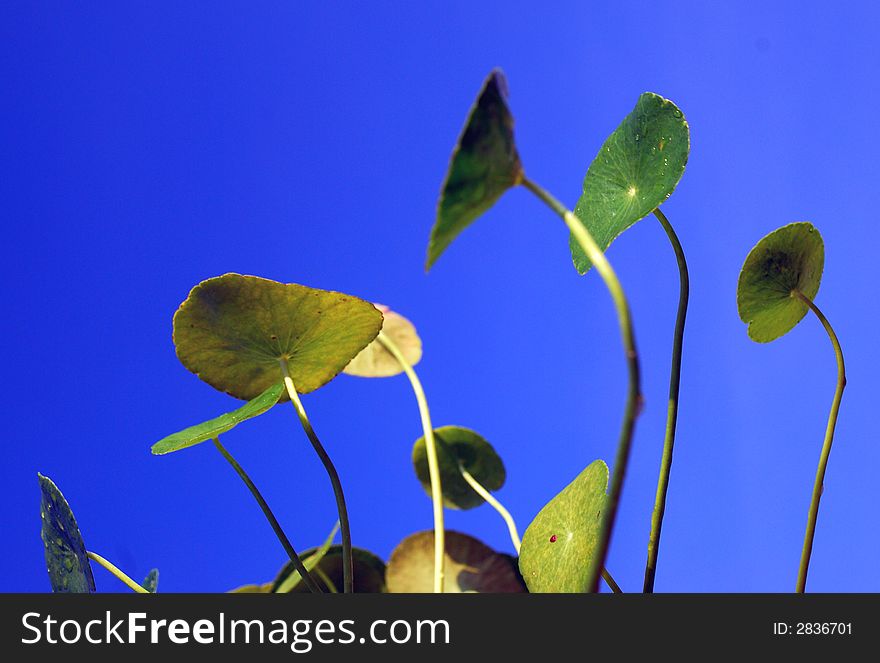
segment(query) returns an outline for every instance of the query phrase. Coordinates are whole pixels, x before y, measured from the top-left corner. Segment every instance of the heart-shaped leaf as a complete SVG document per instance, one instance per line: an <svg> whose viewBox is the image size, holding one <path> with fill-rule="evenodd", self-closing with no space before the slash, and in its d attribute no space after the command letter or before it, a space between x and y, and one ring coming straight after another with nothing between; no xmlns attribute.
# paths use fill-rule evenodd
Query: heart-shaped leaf
<svg viewBox="0 0 880 663"><path fill-rule="evenodd" d="M748 336L757 342L766 343L782 336L792 329L809 312L807 305L791 294L796 289L812 301L818 292L824 265L824 244L819 231L810 223L800 222L790 224L777 229L760 240L747 256L738 280L737 297L739 316L748 326Z"/></svg>
<svg viewBox="0 0 880 663"><path fill-rule="evenodd" d="M178 357L186 367L212 386L242 400L251 400L279 382L282 376L280 361L286 361L297 390L302 393L313 391L330 381L368 344L375 338L382 326L382 315L372 304L349 295L231 273L204 281L194 288L174 316L174 341Z"/></svg>
<svg viewBox="0 0 880 663"><path fill-rule="evenodd" d="M365 549L353 547L353 567L354 593L385 593L385 564L380 558ZM316 556L317 551L314 549L305 551L301 556L306 567L310 569L314 568L315 572L311 574L316 583L326 592L334 590L340 591L343 586L343 561L341 545L332 545L315 565L310 565L309 559ZM291 574L292 566L288 564L280 573L273 584L273 592L305 593L309 591L303 582L298 582L289 587L287 580ZM332 586L328 587L327 580Z"/></svg>
<svg viewBox="0 0 880 663"><path fill-rule="evenodd" d="M146 577L142 585L143 588L152 593L156 593L157 591L159 577L159 573L158 569L152 569Z"/></svg>
<svg viewBox="0 0 880 663"><path fill-rule="evenodd" d="M603 251L626 229L653 211L671 195L683 173L689 156L689 129L682 112L670 101L652 93L644 93L640 97L634 109L607 139L589 168L584 180L583 192L574 210L575 214L589 231ZM593 265L572 235L570 245L575 266L582 275Z"/></svg>
<svg viewBox="0 0 880 663"><path fill-rule="evenodd" d="M520 552L519 568L531 593L578 593L586 590L592 558L596 552L600 532L602 513L607 500L608 467L602 460L595 460L541 510L525 532Z"/></svg>
<svg viewBox="0 0 880 663"><path fill-rule="evenodd" d="M475 432L466 428L455 426L445 426L434 429L444 502L447 507L458 509L469 509L481 505L485 501L463 478L459 469L459 463L479 483L490 492L498 490L503 486L506 476L504 465L492 446L483 438ZM431 495L431 485L426 444L423 436L415 442L412 455L414 467L418 478L427 493Z"/></svg>
<svg viewBox="0 0 880 663"><path fill-rule="evenodd" d="M277 403L285 389L282 382L272 386L264 392L240 408L195 426L190 427L166 437L153 445L151 450L154 455L161 455L199 444L207 440L211 440L230 430L242 422L257 416L267 411Z"/></svg>
<svg viewBox="0 0 880 663"><path fill-rule="evenodd" d="M79 529L73 514L66 500L52 481L43 475L38 474L41 493L41 537L43 541L48 572L53 592L60 593L94 593L96 588L86 549Z"/></svg>
<svg viewBox="0 0 880 663"><path fill-rule="evenodd" d="M509 556L494 551L477 539L455 531L447 530L445 534L445 569L444 592L449 593L477 592L482 593L516 593L526 591L513 559ZM388 565L386 578L389 593L429 593L433 591L434 560L434 531L430 530L413 534L402 541L392 553Z"/></svg>
<svg viewBox="0 0 880 663"><path fill-rule="evenodd" d="M507 84L503 73L496 69L489 74L468 117L452 156L439 201L436 221L431 233L426 264L428 270L448 246L463 230L495 203L505 191L518 183L522 175L522 168L513 135L514 121L507 104Z"/></svg>
<svg viewBox="0 0 880 663"><path fill-rule="evenodd" d="M347 374L362 377L388 377L400 374L404 370L397 360L377 338L359 353L346 367L343 372ZM410 366L416 365L422 357L422 344L414 326L408 319L380 304L375 304L376 308L382 312L384 319L382 334L390 339L399 349Z"/></svg>

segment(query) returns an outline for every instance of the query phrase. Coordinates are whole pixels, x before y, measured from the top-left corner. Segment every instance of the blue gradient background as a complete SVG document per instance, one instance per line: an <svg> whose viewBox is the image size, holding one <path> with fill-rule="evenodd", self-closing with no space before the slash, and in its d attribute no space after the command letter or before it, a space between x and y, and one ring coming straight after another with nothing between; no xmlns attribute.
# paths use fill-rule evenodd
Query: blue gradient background
<svg viewBox="0 0 880 663"><path fill-rule="evenodd" d="M751 343L736 313L734 286L749 247L770 230L794 220L812 220L826 238L826 272L817 301L836 327L846 354L850 378L827 478L808 588L817 591L880 591L876 513L880 452L876 432L876 231L873 198L878 172L878 11L870 2L826 10L801 3L609 2L535 3L126 3L6 2L0 12L0 199L2 203L2 490L3 591L47 591L39 529L37 471L53 477L72 504L88 545L138 578L157 565L163 591L219 591L272 578L285 556L248 493L210 444L157 459L148 447L164 435L236 406L179 365L171 343L171 316L192 285L231 270L347 292L391 305L417 323L427 352L419 368L438 425L461 424L478 430L497 447L508 467L508 483L498 495L524 526L591 459L613 459L625 394L625 371L613 308L600 278L574 274L563 224L523 189L511 192L456 242L427 277L422 266L436 199L455 138L484 75L497 64L508 74L521 154L529 174L572 206L595 151L646 89L674 99L691 122L692 152L684 179L664 209L681 237L691 267L692 297L686 337L680 426L657 579L657 591L791 591L794 587L809 499L836 375L832 350L818 322L810 318L772 346ZM413 475L408 455L421 426L406 378L367 380L341 376L304 401L345 482L356 544L386 556L405 534L431 526L430 503ZM664 425L671 339L678 289L676 263L660 226L650 217L620 238L608 252L630 297L643 361L647 406L640 421L608 566L626 591L641 586ZM258 482L298 548L319 544L336 518L330 486L289 408L279 408L226 436L225 442ZM509 551L506 529L486 506L448 516L448 525ZM99 568L98 589L117 592L122 586Z"/></svg>

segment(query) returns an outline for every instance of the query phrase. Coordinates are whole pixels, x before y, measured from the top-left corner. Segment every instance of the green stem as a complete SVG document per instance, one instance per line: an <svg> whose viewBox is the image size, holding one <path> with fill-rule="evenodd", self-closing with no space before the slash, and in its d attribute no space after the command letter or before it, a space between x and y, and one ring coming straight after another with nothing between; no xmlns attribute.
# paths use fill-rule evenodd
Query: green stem
<svg viewBox="0 0 880 663"><path fill-rule="evenodd" d="M339 592L336 586L326 573L320 569L320 566L316 566L314 569L315 574L322 580L327 587L329 592L335 594Z"/></svg>
<svg viewBox="0 0 880 663"><path fill-rule="evenodd" d="M377 339L398 362L409 379L418 404L426 447L431 485L434 525L434 580L433 587L434 593L442 593L444 589L445 567L445 533L442 488L436 444L426 397L419 378L396 344L385 334L380 332Z"/></svg>
<svg viewBox="0 0 880 663"><path fill-rule="evenodd" d="M613 593L623 593L623 591L610 574L607 570L603 568L602 571L602 577L611 589Z"/></svg>
<svg viewBox="0 0 880 663"><path fill-rule="evenodd" d="M336 501L341 533L343 572L343 593L349 593L353 592L353 558L351 538L348 514L341 482L335 467L312 427L291 377L286 359L281 359L280 365L286 389L303 428L323 465L329 477Z"/></svg>
<svg viewBox="0 0 880 663"><path fill-rule="evenodd" d="M87 550L87 557L96 562L102 566L113 575L136 593L149 594L150 592L132 579L110 562L96 553Z"/></svg>
<svg viewBox="0 0 880 663"><path fill-rule="evenodd" d="M521 542L514 519L507 509L484 487L459 463L458 468L461 475L474 491L479 495L497 511L507 525L510 537L517 555L520 553Z"/></svg>
<svg viewBox="0 0 880 663"><path fill-rule="evenodd" d="M621 285L613 269L598 244L580 220L553 196L523 175L520 183L533 193L561 217L574 237L603 279L612 297L617 313L628 368L629 382L627 398L606 508L603 515L599 539L588 576L587 591L597 592L601 573L607 556L629 459L636 419L641 409L642 399L640 388L640 368L629 307Z"/></svg>
<svg viewBox="0 0 880 663"><path fill-rule="evenodd" d="M808 570L813 544L819 508L819 504L824 488L824 478L830 454L841 401L846 382L844 358L838 339L830 323L820 310L811 300L798 290L793 290L791 294L806 304L817 317L827 332L834 350L838 369L838 378L827 425L825 437L821 453L812 495L797 583L796 592L802 594L805 590Z"/></svg>
<svg viewBox="0 0 880 663"><path fill-rule="evenodd" d="M273 513L271 509L254 483L246 472L226 448L220 443L219 436L213 439L214 445L236 472L248 488L258 503L268 521L297 571L299 572L305 584L311 592L320 593L321 590L311 577Z"/></svg>
<svg viewBox="0 0 880 663"><path fill-rule="evenodd" d="M670 241L678 263L680 284L679 300L674 332L666 429L659 476L652 518L644 583L644 593L653 593L662 525L664 516L672 462L678 413L683 340L689 296L689 275L684 252L675 231L662 211L658 208L653 211L660 222Z"/></svg>

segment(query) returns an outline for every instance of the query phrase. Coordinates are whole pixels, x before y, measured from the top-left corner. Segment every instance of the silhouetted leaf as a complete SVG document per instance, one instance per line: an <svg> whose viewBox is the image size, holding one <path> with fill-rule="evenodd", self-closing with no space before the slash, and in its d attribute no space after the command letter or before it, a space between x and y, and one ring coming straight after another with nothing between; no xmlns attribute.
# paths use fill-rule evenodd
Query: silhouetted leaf
<svg viewBox="0 0 880 663"><path fill-rule="evenodd" d="M506 476L504 466L500 458L490 444L475 432L466 428L455 426L445 426L434 429L444 502L447 507L458 509L469 509L482 505L484 501L463 478L459 470L459 463L485 488L491 492L499 489L503 486ZM414 467L418 478L427 493L431 495L431 484L425 440L423 436L415 442L412 455Z"/></svg>
<svg viewBox="0 0 880 663"><path fill-rule="evenodd" d="M438 206L437 218L431 233L426 264L428 270L457 235L494 204L506 190L518 184L523 173L513 134L514 121L507 105L507 84L503 73L496 69L488 76L468 117L451 159Z"/></svg>
<svg viewBox="0 0 880 663"><path fill-rule="evenodd" d="M602 460L596 460L541 510L525 532L520 552L519 568L531 593L575 593L585 591L592 559L598 545L602 513L607 500L608 468Z"/></svg>
<svg viewBox="0 0 880 663"><path fill-rule="evenodd" d="M689 129L683 114L672 102L652 93L643 93L634 109L605 141L589 168L584 180L583 191L574 211L604 252L616 237L636 222L652 212L672 194L684 171L689 156ZM575 266L582 275L593 265L572 235L570 245Z"/></svg>
<svg viewBox="0 0 880 663"><path fill-rule="evenodd" d="M813 300L818 292L824 265L824 245L821 235L811 223L800 222L783 226L764 237L748 254L738 280L737 301L740 318L748 325L748 335L757 342L766 343L782 336L792 329L809 312L807 305L792 295L792 290L798 290L809 299Z"/></svg>

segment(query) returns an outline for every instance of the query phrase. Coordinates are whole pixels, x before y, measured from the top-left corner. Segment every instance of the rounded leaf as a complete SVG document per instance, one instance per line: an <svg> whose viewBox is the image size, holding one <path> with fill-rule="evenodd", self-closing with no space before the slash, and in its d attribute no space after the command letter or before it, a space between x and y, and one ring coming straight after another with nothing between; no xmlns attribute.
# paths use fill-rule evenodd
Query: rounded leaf
<svg viewBox="0 0 880 663"><path fill-rule="evenodd" d="M580 473L577 478L564 489L539 512L524 534L520 551L519 568L531 593L578 593L586 590L592 559L596 552L601 526L602 513L606 504L609 469L603 461L596 460Z"/></svg>
<svg viewBox="0 0 880 663"><path fill-rule="evenodd" d="M403 369L398 361L377 338L359 353L345 368L343 372L350 375L362 377L390 377L402 373ZM399 349L408 363L413 366L419 362L422 356L422 343L413 324L405 317L380 304L375 304L376 308L382 312L384 319L382 334L388 337Z"/></svg>
<svg viewBox="0 0 880 663"><path fill-rule="evenodd" d="M811 223L799 222L784 226L772 232L759 241L747 256L738 280L737 295L738 312L742 321L748 324L748 336L757 342L764 343L769 342L786 334L806 315L810 308L791 293L797 290L811 300L817 295L824 266L824 244L819 232Z"/></svg>
<svg viewBox="0 0 880 663"><path fill-rule="evenodd" d="M346 294L316 289L296 284L285 284L257 277L231 273L204 281L193 288L174 316L174 341L178 357L187 368L210 385L239 399L251 400L279 382L282 376L279 362L287 361L292 378L300 394L310 392L329 382L368 344L375 338L382 326L382 314L370 303Z"/></svg>
<svg viewBox="0 0 880 663"><path fill-rule="evenodd" d="M470 113L454 150L440 196L436 221L431 233L426 264L427 271L454 239L470 224L493 205L505 191L518 183L522 175L522 167L513 136L514 121L507 104L507 83L503 73L498 68L489 74Z"/></svg>
<svg viewBox="0 0 880 663"><path fill-rule="evenodd" d="M434 429L444 502L447 507L462 510L476 507L484 503L484 499L464 480L459 469L459 463L485 488L491 492L498 490L504 485L506 474L502 460L488 442L474 431L459 426L445 426ZM416 475L427 493L431 495L431 484L425 438L421 437L415 443L412 455Z"/></svg>
<svg viewBox="0 0 880 663"><path fill-rule="evenodd" d="M53 592L60 593L94 593L96 588L86 549L79 529L71 509L60 491L49 478L38 474L41 493L41 535L44 545L45 558Z"/></svg>
<svg viewBox="0 0 880 663"><path fill-rule="evenodd" d="M496 552L475 538L448 529L445 533L445 571L444 592L449 593L477 592L482 593L518 593L526 591L516 567L515 561L510 556ZM392 553L387 569L387 583L389 593L431 593L433 589L434 563L434 530L415 533L403 540Z"/></svg>
<svg viewBox="0 0 880 663"><path fill-rule="evenodd" d="M385 593L385 563L373 553L361 548L354 547L352 551L353 555L353 593ZM322 590L326 592L331 591L321 574L330 580L337 592L343 590L343 579L342 546L334 545L328 548L315 567L320 573L312 572L311 576ZM294 571L292 563L288 563L279 573L272 585L271 592L285 591L282 587L285 581ZM299 582L289 592L294 593L308 593L309 590L304 583ZM314 548L299 554L308 568L307 560L319 550Z"/></svg>
<svg viewBox="0 0 880 663"><path fill-rule="evenodd" d="M590 232L602 250L606 250L617 236L655 209L671 195L683 174L689 155L689 128L682 112L670 101L653 93L644 93L640 97L634 109L605 141L589 168L583 183L583 192L574 210L575 214ZM570 245L575 266L582 275L593 265L572 235Z"/></svg>

